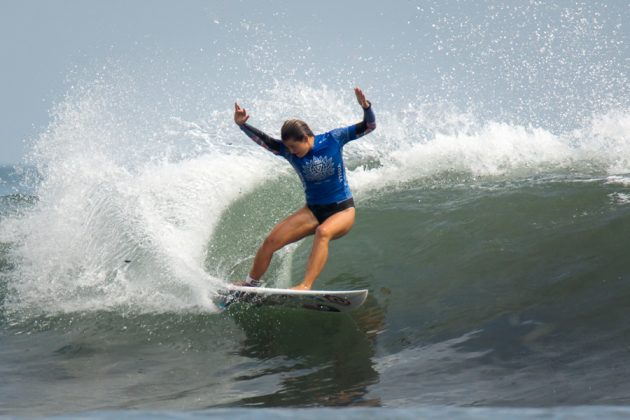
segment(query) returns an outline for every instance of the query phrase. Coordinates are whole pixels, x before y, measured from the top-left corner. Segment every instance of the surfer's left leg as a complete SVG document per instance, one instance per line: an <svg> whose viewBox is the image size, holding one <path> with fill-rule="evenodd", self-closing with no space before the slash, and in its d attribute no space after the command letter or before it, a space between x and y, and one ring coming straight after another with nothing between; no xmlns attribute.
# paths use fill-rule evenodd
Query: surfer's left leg
<svg viewBox="0 0 630 420"><path fill-rule="evenodd" d="M292 288L299 290L310 290L313 284L325 266L328 256L328 247L331 240L337 239L343 236L350 231L354 223L355 217L355 208L351 207L336 213L329 217L319 225L315 231L315 235L312 250L308 262L305 275L302 283Z"/></svg>
<svg viewBox="0 0 630 420"><path fill-rule="evenodd" d="M256 286L260 284L260 280L269 267L274 253L286 245L300 240L306 236L313 234L318 226L318 222L310 209L306 205L291 215L286 218L275 226L257 251L252 267L245 281L238 282L233 284L240 286Z"/></svg>

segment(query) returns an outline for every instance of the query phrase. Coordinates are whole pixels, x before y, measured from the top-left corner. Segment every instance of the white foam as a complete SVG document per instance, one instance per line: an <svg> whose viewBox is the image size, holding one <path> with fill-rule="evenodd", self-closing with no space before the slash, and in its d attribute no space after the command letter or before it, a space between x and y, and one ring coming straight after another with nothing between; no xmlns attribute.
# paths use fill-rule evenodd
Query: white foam
<svg viewBox="0 0 630 420"><path fill-rule="evenodd" d="M606 184L615 184L625 186L630 186L630 177L626 176L614 175L612 176L608 176L606 179Z"/></svg>
<svg viewBox="0 0 630 420"><path fill-rule="evenodd" d="M621 205L625 205L630 204L630 194L626 193L619 192L615 192L615 193L608 194L608 196L612 204Z"/></svg>
<svg viewBox="0 0 630 420"><path fill-rule="evenodd" d="M568 133L556 134L542 128L526 127L493 121L479 122L465 118L459 119L459 124L451 124L458 116L433 123L420 114L416 121L404 121L405 125L416 127L424 133L424 137L399 139L390 135L401 135L400 122L391 118L380 124L373 137L359 141L367 143L363 156L378 159L380 166L368 168L361 166L352 171L349 177L352 188L360 195L369 194L370 191L404 183L410 181L448 173L464 173L473 177L484 176L528 176L546 173L561 172L584 176L626 173L630 172L630 132L627 128L630 120L630 112L615 111L606 114L594 116L583 128Z"/></svg>
<svg viewBox="0 0 630 420"><path fill-rule="evenodd" d="M114 124L109 113L106 92L98 91L103 97L93 98L94 92L88 92L77 98L69 98L58 109L54 121L37 143L32 158L42 172L44 179L37 190L39 200L34 209L22 217L7 220L0 229L0 240L14 243L13 256L20 263L9 284L11 292L6 305L8 309L48 313L125 307L137 311L173 311L197 308L212 310L208 297L220 281L207 275L204 266L206 246L222 212L236 199L249 191L280 167L274 159L252 152L247 155L240 150L207 148L195 157L173 158L173 139L193 141L195 137L187 135L188 127L180 125L178 137L173 134L179 125L173 123L163 137L136 140L132 137L137 133L106 127ZM235 127L230 135L241 136ZM156 142L161 146L161 152L156 152Z"/></svg>

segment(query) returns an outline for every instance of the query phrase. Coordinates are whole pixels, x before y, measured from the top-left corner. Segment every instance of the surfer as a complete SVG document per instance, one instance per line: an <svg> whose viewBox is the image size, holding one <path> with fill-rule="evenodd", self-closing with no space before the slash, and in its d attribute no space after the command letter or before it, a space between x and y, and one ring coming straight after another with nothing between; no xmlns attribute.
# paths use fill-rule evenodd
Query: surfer
<svg viewBox="0 0 630 420"><path fill-rule="evenodd" d="M363 109L364 119L357 124L316 135L304 121L297 119L286 120L281 129L281 140L275 139L247 123L250 116L239 104L235 103L234 120L241 130L255 142L273 153L286 159L298 173L303 185L307 204L277 224L271 231L257 251L252 267L245 281L239 285L259 286L261 278L268 268L274 253L286 245L314 234L314 240L303 281L292 289L309 290L321 272L328 258L328 246L330 241L341 237L348 233L354 224L355 216L354 202L348 184L342 154L343 146L350 141L357 139L373 131L376 127L375 116L370 103L360 88L356 87L354 91L358 102Z"/></svg>

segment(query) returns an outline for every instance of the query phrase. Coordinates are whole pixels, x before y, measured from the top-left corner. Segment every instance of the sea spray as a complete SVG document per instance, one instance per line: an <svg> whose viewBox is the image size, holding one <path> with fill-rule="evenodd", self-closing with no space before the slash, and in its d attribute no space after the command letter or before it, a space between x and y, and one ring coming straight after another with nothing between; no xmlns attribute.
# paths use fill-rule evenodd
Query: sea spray
<svg viewBox="0 0 630 420"><path fill-rule="evenodd" d="M173 311L185 308L212 308L208 297L221 281L206 274L203 266L205 246L222 212L235 199L248 191L277 168L270 159L255 153L249 156L225 145L193 154L182 152L199 142L188 126L175 136L172 129L179 124L168 119L147 138L141 109L131 116L122 112L129 104L120 105L121 85L107 86L98 81L71 94L54 110L54 121L36 143L30 159L43 176L36 189L38 203L22 217L6 220L2 226L2 241L14 243L10 254L20 263L8 282L10 293L4 309L37 313L124 308L134 311ZM184 147L178 148L175 142L184 143ZM136 127L135 119L141 120Z"/></svg>

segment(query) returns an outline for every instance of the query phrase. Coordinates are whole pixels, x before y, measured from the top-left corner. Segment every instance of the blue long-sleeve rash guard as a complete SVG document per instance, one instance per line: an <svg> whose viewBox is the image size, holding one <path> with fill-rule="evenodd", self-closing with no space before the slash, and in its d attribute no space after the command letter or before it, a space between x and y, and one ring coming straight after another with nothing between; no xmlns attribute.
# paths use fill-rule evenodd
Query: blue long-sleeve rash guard
<svg viewBox="0 0 630 420"><path fill-rule="evenodd" d="M246 123L239 126L241 130L255 142L277 155L284 157L294 168L300 177L304 188L307 204L314 205L337 203L353 197L348 185L342 154L343 146L350 141L357 139L371 132L376 128L375 116L371 105L364 112L364 118L362 122L344 128L340 128L315 136L313 147L304 157L300 158L290 153L281 140L275 139Z"/></svg>

